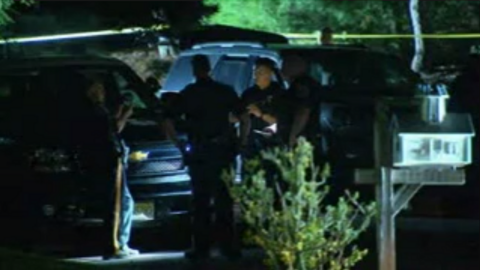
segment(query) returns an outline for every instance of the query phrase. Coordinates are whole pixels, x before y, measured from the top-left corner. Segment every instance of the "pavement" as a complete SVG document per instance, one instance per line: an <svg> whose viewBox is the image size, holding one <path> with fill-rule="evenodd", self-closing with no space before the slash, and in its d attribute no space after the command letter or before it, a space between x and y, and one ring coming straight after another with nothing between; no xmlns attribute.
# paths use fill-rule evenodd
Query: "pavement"
<svg viewBox="0 0 480 270"><path fill-rule="evenodd" d="M480 220L400 219L397 223L397 270L480 270ZM81 270L98 269L130 269L134 270L159 269L179 270L190 269L229 269L233 270L246 269L268 269L261 264L264 257L260 249L246 249L243 258L236 262L230 262L217 255L207 264L193 264L183 258L183 252L178 248L169 250L169 244L165 240L166 245L157 251L148 248L143 254L129 259L104 261L100 256L96 255L87 256L71 254L67 256L59 256L58 253L47 254L43 257L30 254L21 255L18 253L5 255L5 251L0 250L0 270L23 269L77 269ZM369 270L378 269L375 236L375 231L372 229L365 233L359 241L359 245L369 248L369 255L354 269L363 270Z"/></svg>
<svg viewBox="0 0 480 270"><path fill-rule="evenodd" d="M97 267L97 269L116 269L122 270L133 269L137 270L156 269L170 269L174 270L179 269L183 270L190 269L207 269L211 270L220 269L229 269L233 270L248 269L254 270L259 269L266 269L262 263L263 257L261 250L255 249L251 249L243 251L243 259L232 262L225 259L214 253L212 259L207 262L199 263L194 263L184 259L183 252L155 252L142 254L133 258L108 261L103 261L101 257L92 257L68 259L68 261L78 263L83 263L87 265L93 265Z"/></svg>

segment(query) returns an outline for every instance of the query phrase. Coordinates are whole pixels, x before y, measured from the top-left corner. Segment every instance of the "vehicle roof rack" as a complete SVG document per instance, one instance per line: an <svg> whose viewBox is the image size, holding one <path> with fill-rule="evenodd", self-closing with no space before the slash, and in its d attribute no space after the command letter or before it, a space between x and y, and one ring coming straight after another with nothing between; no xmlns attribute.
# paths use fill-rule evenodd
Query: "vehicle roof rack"
<svg viewBox="0 0 480 270"><path fill-rule="evenodd" d="M233 42L229 41L231 42L212 42L197 44L192 47L192 49L200 49L216 47L228 48L231 47L241 47L260 48L264 48L264 45L260 43L252 42Z"/></svg>

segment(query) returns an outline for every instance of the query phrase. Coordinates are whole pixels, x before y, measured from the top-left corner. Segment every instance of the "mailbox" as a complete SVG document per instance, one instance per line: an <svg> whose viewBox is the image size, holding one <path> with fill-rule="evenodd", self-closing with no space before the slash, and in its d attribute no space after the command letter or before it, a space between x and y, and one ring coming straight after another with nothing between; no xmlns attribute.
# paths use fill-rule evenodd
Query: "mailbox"
<svg viewBox="0 0 480 270"><path fill-rule="evenodd" d="M471 163L471 151L472 145L471 140L474 135L474 130L472 121L470 115L464 114L449 113L445 115L440 123L428 124L423 121L416 115L395 115L393 118L393 143L393 167L430 166L445 166L461 167Z"/></svg>
<svg viewBox="0 0 480 270"><path fill-rule="evenodd" d="M461 167L471 163L471 142L474 135L474 128L470 115L466 114L446 113L447 101L449 97L448 92L445 86L441 84L435 85L421 85L418 89L419 95L417 96L421 101L421 106L419 106L419 115L410 114L394 115L392 120L393 124L393 138L392 142L393 150L393 167L444 166Z"/></svg>
<svg viewBox="0 0 480 270"><path fill-rule="evenodd" d="M385 111L392 112L391 108L397 104L388 100L379 100L376 107L376 117L374 134L376 159L376 166L372 169L356 169L355 174L355 182L361 184L374 184L376 188L377 203L380 216L377 222L377 232L379 264L380 270L396 270L395 239L395 218L398 214L420 189L426 185L463 185L465 181L465 170L457 168L471 164L472 138L475 134L472 120L469 114L446 113L448 94L444 85L421 85L420 103L417 113L410 113L384 114Z"/></svg>

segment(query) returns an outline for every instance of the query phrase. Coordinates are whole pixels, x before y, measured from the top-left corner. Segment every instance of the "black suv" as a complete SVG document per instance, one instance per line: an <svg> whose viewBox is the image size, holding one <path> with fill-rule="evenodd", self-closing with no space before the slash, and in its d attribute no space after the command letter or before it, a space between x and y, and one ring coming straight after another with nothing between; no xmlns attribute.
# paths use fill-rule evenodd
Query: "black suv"
<svg viewBox="0 0 480 270"><path fill-rule="evenodd" d="M128 179L132 194L136 202L134 224L158 225L165 215L178 213L177 209L169 207L167 202L170 195L189 195L188 181L179 151L167 144L157 122L154 110L155 100L148 97L150 90L137 74L123 62L112 58L56 56L4 60L0 62L0 211L4 221L19 221L23 223L44 221L49 222L66 221L70 224L96 224L101 221L98 210L99 201L92 201L84 184L85 178L77 157L78 149L82 147L76 138L82 134L72 134L71 128L74 124L67 116L72 109L72 96L68 89L72 82L68 78L69 71L87 76L104 77L108 103L128 93L133 98L135 113L124 131L124 136L131 151L129 158ZM185 210L189 206L186 198L180 210Z"/></svg>

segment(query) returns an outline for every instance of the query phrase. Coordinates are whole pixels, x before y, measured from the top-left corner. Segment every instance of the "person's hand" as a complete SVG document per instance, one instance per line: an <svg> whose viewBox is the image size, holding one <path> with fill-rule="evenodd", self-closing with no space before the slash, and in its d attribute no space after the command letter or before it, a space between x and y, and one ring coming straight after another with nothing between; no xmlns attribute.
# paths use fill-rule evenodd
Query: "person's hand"
<svg viewBox="0 0 480 270"><path fill-rule="evenodd" d="M129 106L124 106L123 109L122 114L124 119L128 119L129 118L133 115L134 109L133 111L133 106L131 105Z"/></svg>
<svg viewBox="0 0 480 270"><path fill-rule="evenodd" d="M277 124L275 124L277 123L273 124L265 128L264 131L269 133L273 135L276 133L277 133Z"/></svg>
<svg viewBox="0 0 480 270"><path fill-rule="evenodd" d="M232 123L236 123L240 121L238 117L233 114L229 114L229 122Z"/></svg>
<svg viewBox="0 0 480 270"><path fill-rule="evenodd" d="M267 127L263 129L262 132L263 132L262 135L267 138L271 138L275 133L271 128Z"/></svg>
<svg viewBox="0 0 480 270"><path fill-rule="evenodd" d="M124 104L121 104L118 109L116 114L116 118L120 120L123 119L128 119L133 113L133 106L128 106Z"/></svg>
<svg viewBox="0 0 480 270"><path fill-rule="evenodd" d="M257 117L261 117L263 113L262 112L257 105L253 104L247 107L248 113L253 115Z"/></svg>

